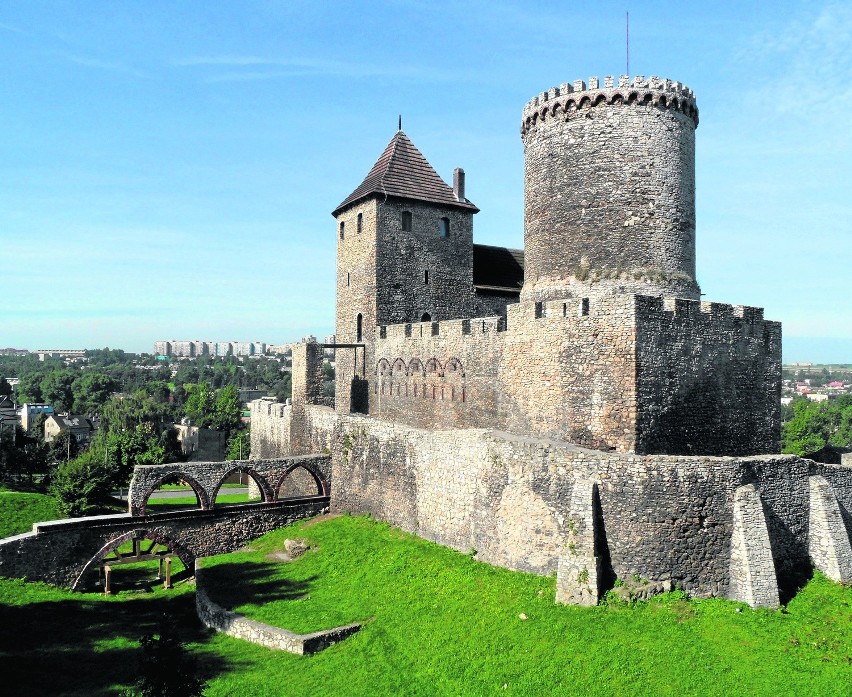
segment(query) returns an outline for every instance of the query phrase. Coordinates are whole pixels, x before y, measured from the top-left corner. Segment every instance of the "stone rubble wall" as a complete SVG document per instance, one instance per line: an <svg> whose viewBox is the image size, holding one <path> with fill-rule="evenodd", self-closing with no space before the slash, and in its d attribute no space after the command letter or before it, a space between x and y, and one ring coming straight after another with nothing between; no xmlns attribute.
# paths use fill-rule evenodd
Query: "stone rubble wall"
<svg viewBox="0 0 852 697"><path fill-rule="evenodd" d="M781 593L788 593L809 576L809 478L812 462L788 455L737 457L634 455L589 450L552 439L527 438L487 429L424 430L358 415L342 416L320 406L305 409L306 437L297 443L298 452L331 452L334 483L332 510L366 513L441 544L466 552L475 550L478 559L507 568L545 574L555 573L569 537L575 481L594 481L598 487L603 545L601 556L608 558L609 573L620 578L640 577L659 582L668 580L695 595L728 597L735 494L740 487L752 483L759 492Z"/></svg>
<svg viewBox="0 0 852 697"><path fill-rule="evenodd" d="M730 599L744 602L754 607L777 608L780 603L777 578L769 532L766 523L763 507L757 487L753 484L747 484L735 490L733 515L734 527L730 556L730 581L728 595Z"/></svg>
<svg viewBox="0 0 852 697"><path fill-rule="evenodd" d="M361 625L357 623L306 634L300 634L252 620L231 611L226 610L211 600L204 587L204 572L197 561L195 567L196 590L195 594L197 615L204 626L233 637L241 639L273 649L304 655L314 654L348 637L360 630Z"/></svg>

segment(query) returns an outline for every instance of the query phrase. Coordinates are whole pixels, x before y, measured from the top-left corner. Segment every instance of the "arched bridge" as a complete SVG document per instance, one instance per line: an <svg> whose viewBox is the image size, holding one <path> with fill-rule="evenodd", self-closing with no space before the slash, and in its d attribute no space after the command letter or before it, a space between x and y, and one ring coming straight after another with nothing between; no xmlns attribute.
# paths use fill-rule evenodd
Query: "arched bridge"
<svg viewBox="0 0 852 697"><path fill-rule="evenodd" d="M85 586L93 573L106 557L130 540L147 539L167 547L171 553L180 558L187 569L194 569L195 558L234 551L253 539L297 520L312 517L328 510L330 486L330 457L322 455L273 460L208 463L183 463L138 467L134 471L129 496L130 513L43 522L35 524L32 532L0 540L0 576L25 578L78 589ZM191 485L198 499L200 508L158 513L146 512L146 504L151 494L163 483L179 480ZM235 472L244 472L254 479L261 493L261 502L222 506L212 505L223 482ZM293 473L303 469L318 488L314 495L277 499L277 493Z"/></svg>

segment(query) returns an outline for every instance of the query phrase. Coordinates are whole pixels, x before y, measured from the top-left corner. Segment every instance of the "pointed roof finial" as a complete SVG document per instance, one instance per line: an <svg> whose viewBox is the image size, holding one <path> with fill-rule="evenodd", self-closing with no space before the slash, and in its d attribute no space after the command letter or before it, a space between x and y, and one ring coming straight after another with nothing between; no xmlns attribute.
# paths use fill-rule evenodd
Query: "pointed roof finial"
<svg viewBox="0 0 852 697"><path fill-rule="evenodd" d="M398 121L398 130L401 131L402 129L402 118L400 113Z"/></svg>

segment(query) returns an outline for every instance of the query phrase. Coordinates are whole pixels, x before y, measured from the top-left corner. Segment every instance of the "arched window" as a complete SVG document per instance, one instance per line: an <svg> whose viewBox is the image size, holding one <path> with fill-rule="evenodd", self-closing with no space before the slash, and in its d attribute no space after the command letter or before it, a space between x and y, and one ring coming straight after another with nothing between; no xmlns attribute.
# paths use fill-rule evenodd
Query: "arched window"
<svg viewBox="0 0 852 697"><path fill-rule="evenodd" d="M421 322L431 322L431 318L430 314L427 312L422 314L421 318Z"/></svg>
<svg viewBox="0 0 852 697"><path fill-rule="evenodd" d="M448 218L444 217L440 219L440 235L443 239L449 237L450 231L450 222Z"/></svg>
<svg viewBox="0 0 852 697"><path fill-rule="evenodd" d="M356 231L359 235L362 231L362 220L363 218L362 213L358 213L357 218L357 226Z"/></svg>
<svg viewBox="0 0 852 697"><path fill-rule="evenodd" d="M344 240L344 232L345 224L342 220L339 224L339 236L340 240Z"/></svg>
<svg viewBox="0 0 852 697"><path fill-rule="evenodd" d="M363 318L361 313L358 313L356 320L356 341L361 343L362 339L362 330Z"/></svg>
<svg viewBox="0 0 852 697"><path fill-rule="evenodd" d="M412 231L412 215L410 211L403 211L401 215L401 221L402 231L408 232Z"/></svg>

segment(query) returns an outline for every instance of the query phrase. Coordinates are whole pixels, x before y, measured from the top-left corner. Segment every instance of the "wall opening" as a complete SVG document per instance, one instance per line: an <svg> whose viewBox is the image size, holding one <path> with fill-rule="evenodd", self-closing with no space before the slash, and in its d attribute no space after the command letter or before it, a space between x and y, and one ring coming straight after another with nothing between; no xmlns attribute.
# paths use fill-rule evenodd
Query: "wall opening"
<svg viewBox="0 0 852 697"><path fill-rule="evenodd" d="M339 224L339 236L340 240L344 240L344 235L345 223L346 222L342 221Z"/></svg>
<svg viewBox="0 0 852 697"><path fill-rule="evenodd" d="M402 231L408 232L412 232L412 213L409 211L403 211L401 214L401 223Z"/></svg>
<svg viewBox="0 0 852 697"><path fill-rule="evenodd" d="M442 217L440 220L439 231L440 229L440 235L443 239L449 237L450 233L450 222L448 218Z"/></svg>
<svg viewBox="0 0 852 697"><path fill-rule="evenodd" d="M263 486L258 477L252 474L247 469L237 468L225 476L216 489L212 507L220 507L253 503L260 503L263 499Z"/></svg>
<svg viewBox="0 0 852 697"><path fill-rule="evenodd" d="M428 285L429 283L429 272L430 271L426 270L424 272L424 285Z"/></svg>
<svg viewBox="0 0 852 697"><path fill-rule="evenodd" d="M347 287L350 286L350 274L351 273L347 272L347 279L346 283Z"/></svg>
<svg viewBox="0 0 852 697"><path fill-rule="evenodd" d="M362 231L362 227L363 217L362 213L358 213L357 218L356 231L359 235Z"/></svg>
<svg viewBox="0 0 852 697"><path fill-rule="evenodd" d="M174 473L167 476L152 489L145 500L143 513L148 514L203 508L201 496L199 494L200 487L180 473Z"/></svg>
<svg viewBox="0 0 852 697"><path fill-rule="evenodd" d="M276 499L287 499L318 496L323 494L322 486L313 473L301 466L297 466L287 473L282 480L276 493Z"/></svg>
<svg viewBox="0 0 852 697"><path fill-rule="evenodd" d="M363 317L361 313L358 313L356 320L356 341L359 342L363 341L362 336Z"/></svg>
<svg viewBox="0 0 852 697"><path fill-rule="evenodd" d="M431 316L428 312L424 312L421 317L420 320L422 322L431 322Z"/></svg>
<svg viewBox="0 0 852 697"><path fill-rule="evenodd" d="M581 304L581 312L582 316L589 316L589 298L583 298Z"/></svg>

